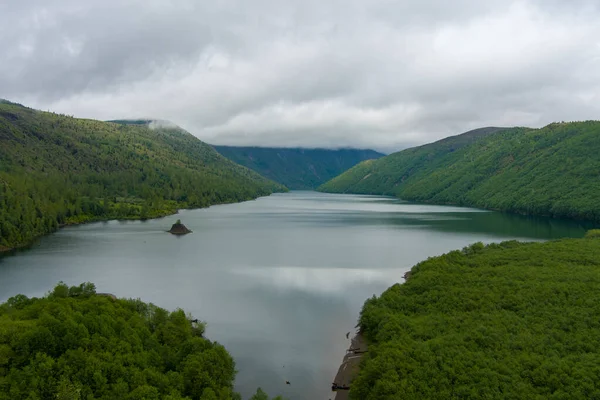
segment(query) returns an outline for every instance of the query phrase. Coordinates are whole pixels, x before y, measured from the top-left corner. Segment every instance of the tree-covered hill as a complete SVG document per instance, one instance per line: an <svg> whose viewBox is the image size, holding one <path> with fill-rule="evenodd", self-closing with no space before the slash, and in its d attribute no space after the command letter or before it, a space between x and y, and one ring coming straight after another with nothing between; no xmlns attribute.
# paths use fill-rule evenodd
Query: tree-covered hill
<svg viewBox="0 0 600 400"><path fill-rule="evenodd" d="M23 295L14 296L0 306L0 400L37 399L49 399L76 400L80 399L169 400L195 400L241 399L233 390L235 371L234 361L224 347L203 337L205 325L181 310L170 312L154 305L131 299L117 299L113 296L96 294L95 286L90 283L69 287L61 282L44 298L28 298ZM268 399L265 393L259 390L252 399Z"/></svg>
<svg viewBox="0 0 600 400"><path fill-rule="evenodd" d="M53 231L63 224L118 218L151 218L175 212L179 208L205 207L212 204L249 200L285 188L244 167L235 164L219 154L211 147L180 128L156 128L151 124L122 124L72 118L68 116L34 110L4 100L0 105L0 250L25 245L37 236Z"/></svg>
<svg viewBox="0 0 600 400"><path fill-rule="evenodd" d="M465 141L465 134L423 146L402 151L377 160L364 162L321 186L318 190L334 192L395 195L401 198L414 201L471 206L525 214L584 219L600 221L600 175L600 122L596 121L560 123L551 124L541 129L517 128L503 129Z"/></svg>
<svg viewBox="0 0 600 400"><path fill-rule="evenodd" d="M585 239L569 239L543 243L520 243L513 241L485 246L480 243L422 262L414 267L406 283L394 285L380 296L367 300L362 310L359 325L370 345L358 376L351 384L350 398L363 400L406 399L600 399L600 251L600 231L589 233Z"/></svg>
<svg viewBox="0 0 600 400"><path fill-rule="evenodd" d="M352 149L341 149L335 150L327 149L284 148L250 147L214 146L217 151L234 162L247 167L266 177L282 184L289 188L298 190L315 188L364 160L382 158L383 154L372 150Z"/></svg>
<svg viewBox="0 0 600 400"><path fill-rule="evenodd" d="M154 121L150 119L119 119L117 120L109 120L105 122L109 122L116 123L126 125L148 125Z"/></svg>

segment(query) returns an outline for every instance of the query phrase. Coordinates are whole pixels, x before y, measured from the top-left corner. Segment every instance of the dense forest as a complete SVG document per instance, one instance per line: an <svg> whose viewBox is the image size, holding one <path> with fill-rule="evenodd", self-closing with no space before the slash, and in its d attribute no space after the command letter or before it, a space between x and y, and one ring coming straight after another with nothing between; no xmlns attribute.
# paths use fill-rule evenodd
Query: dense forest
<svg viewBox="0 0 600 400"><path fill-rule="evenodd" d="M584 239L567 239L543 243L521 243L513 241L485 246L480 243L414 265L407 283L394 285L380 296L367 300L360 315L360 329L371 344L358 376L351 385L350 395L352 399L368 400L399 399L600 399L600 251L600 231L590 231Z"/></svg>
<svg viewBox="0 0 600 400"><path fill-rule="evenodd" d="M45 298L29 298L23 295L14 296L0 306L0 400L35 399L48 399L75 400L82 399L175 400L194 399L209 400L242 398L232 390L236 370L234 361L222 345L204 338L205 325L182 310L169 312L155 305L132 299L119 299L107 294L96 294L95 284L87 283L70 287L60 282ZM259 389L250 400L268 400L266 393Z"/></svg>
<svg viewBox="0 0 600 400"><path fill-rule="evenodd" d="M372 150L352 149L340 149L336 150L328 149L283 148L251 147L214 146L217 151L234 162L247 167L266 177L282 184L290 189L299 190L312 190L364 160L382 158L383 154Z"/></svg>
<svg viewBox="0 0 600 400"><path fill-rule="evenodd" d="M600 221L600 178L600 122L596 121L565 123L553 123L541 129L515 128L495 130L485 135L459 135L430 144L398 152L375 161L366 161L321 186L319 190L331 192L393 195L411 201L470 206L525 214L584 219Z"/></svg>
<svg viewBox="0 0 600 400"><path fill-rule="evenodd" d="M286 189L281 185L271 181L244 167L235 164L219 154L211 147L180 128L155 126L147 120L134 123L113 123L81 119L35 110L3 100L0 104L0 250L17 247L28 243L37 236L54 231L61 225L108 219L145 219L170 214L181 208L205 207L212 204L243 201Z"/></svg>

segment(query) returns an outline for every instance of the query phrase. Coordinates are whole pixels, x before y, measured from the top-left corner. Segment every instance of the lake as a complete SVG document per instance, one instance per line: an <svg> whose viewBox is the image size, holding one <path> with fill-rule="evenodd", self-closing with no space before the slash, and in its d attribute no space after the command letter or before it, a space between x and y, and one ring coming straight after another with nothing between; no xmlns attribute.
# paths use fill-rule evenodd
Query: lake
<svg viewBox="0 0 600 400"><path fill-rule="evenodd" d="M354 330L363 301L402 279L403 274L419 261L479 241L487 243L512 239L541 240L564 237L582 237L587 227L575 222L512 215L466 208L413 204L389 197L323 194L314 192L290 192L237 204L214 206L206 209L182 211L177 215L149 221L107 222L68 227L37 241L31 248L0 259L0 303L19 292L29 296L42 296L60 280L72 285L87 281L95 282L98 292L110 292L119 297L139 298L171 310L180 307L208 323L206 336L223 344L235 358L238 371L235 388L247 399L259 385L272 396L280 394L290 399L333 399L330 385L349 343L345 333ZM194 232L181 238L165 232L178 218Z"/></svg>

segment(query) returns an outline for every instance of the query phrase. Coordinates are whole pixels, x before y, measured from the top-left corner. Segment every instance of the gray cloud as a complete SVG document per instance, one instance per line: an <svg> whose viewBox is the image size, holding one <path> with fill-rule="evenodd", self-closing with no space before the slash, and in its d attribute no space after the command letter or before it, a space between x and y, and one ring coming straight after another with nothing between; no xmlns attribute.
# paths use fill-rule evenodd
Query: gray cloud
<svg viewBox="0 0 600 400"><path fill-rule="evenodd" d="M296 146L353 146L392 150L429 141L477 127L492 125L524 125L538 127L557 120L599 119L600 112L600 9L597 1L519 0L512 1L442 0L368 1L297 1L256 0L252 2L226 0L210 2L146 0L28 1L0 4L0 34L5 39L0 58L0 96L39 108L99 119L150 117L173 121L204 140L216 144Z"/></svg>

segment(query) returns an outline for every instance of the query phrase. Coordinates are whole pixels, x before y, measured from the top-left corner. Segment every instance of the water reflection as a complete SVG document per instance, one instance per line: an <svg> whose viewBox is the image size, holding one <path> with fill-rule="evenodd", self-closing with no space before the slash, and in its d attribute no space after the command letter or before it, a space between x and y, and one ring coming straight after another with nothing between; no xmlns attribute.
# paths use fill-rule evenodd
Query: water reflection
<svg viewBox="0 0 600 400"><path fill-rule="evenodd" d="M344 268L310 267L287 267L283 266L276 268L233 269L232 273L246 277L250 282L262 287L273 288L280 291L296 290L313 294L324 294L328 296L341 295L350 290L354 290L356 286L388 284L402 276L405 270L393 269L378 269L374 267L361 269L357 268L350 269Z"/></svg>
<svg viewBox="0 0 600 400"><path fill-rule="evenodd" d="M65 228L53 235L41 239L29 249L0 259L0 302L20 292L32 297L42 295L61 279L71 285L87 281L95 282L99 291L115 293L119 297L138 297L170 309L181 307L208 323L207 336L224 344L235 358L238 371L236 387L246 398L260 386L273 394L281 394L291 399L326 399L332 397L329 386L347 346L345 333L353 329L360 309L365 299L402 280L402 275L414 264L428 257L462 247L476 241L490 242L510 239L543 240L561 237L581 237L589 226L583 223L510 215L465 208L413 204L387 197L318 194L311 192L294 192L241 203L183 212L178 215L144 222L107 222ZM195 233L179 238L164 233L178 218Z"/></svg>

